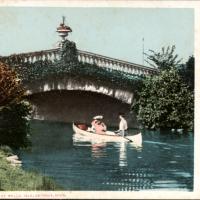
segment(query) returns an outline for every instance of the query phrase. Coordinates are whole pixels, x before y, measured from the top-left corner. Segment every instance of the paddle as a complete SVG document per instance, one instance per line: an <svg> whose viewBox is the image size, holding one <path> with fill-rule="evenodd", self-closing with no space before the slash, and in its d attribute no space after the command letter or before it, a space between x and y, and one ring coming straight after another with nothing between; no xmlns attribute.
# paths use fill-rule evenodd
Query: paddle
<svg viewBox="0 0 200 200"><path fill-rule="evenodd" d="M134 142L130 139L125 137L126 136L120 136L126 139L130 142ZM116 132L116 134L120 132L118 131L114 131L115 134Z"/></svg>
<svg viewBox="0 0 200 200"><path fill-rule="evenodd" d="M124 137L126 139L130 142L133 142L131 139Z"/></svg>

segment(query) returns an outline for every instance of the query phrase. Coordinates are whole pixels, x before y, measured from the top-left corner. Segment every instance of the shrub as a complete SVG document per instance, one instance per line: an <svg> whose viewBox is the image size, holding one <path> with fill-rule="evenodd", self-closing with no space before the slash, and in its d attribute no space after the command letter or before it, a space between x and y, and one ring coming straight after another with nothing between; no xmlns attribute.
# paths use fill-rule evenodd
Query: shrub
<svg viewBox="0 0 200 200"><path fill-rule="evenodd" d="M171 68L170 70L163 70L159 75L149 78L144 81L144 86L141 91L139 99L133 106L133 108L137 108L138 119L145 127L150 128L182 128L184 129L193 128L194 114L194 95L183 82L178 73L176 69Z"/></svg>
<svg viewBox="0 0 200 200"><path fill-rule="evenodd" d="M30 143L28 140L27 136L30 132L29 122L28 117L29 116L31 111L31 107L27 102L23 101L19 103L10 104L9 106L8 106L2 109L0 113L0 145L7 145L13 148L27 147Z"/></svg>

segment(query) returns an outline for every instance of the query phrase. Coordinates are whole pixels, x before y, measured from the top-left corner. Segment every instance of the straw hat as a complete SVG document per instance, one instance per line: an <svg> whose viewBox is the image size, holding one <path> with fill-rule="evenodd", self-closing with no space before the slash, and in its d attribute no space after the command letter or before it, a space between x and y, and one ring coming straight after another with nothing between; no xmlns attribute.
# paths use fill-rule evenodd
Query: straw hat
<svg viewBox="0 0 200 200"><path fill-rule="evenodd" d="M93 119L103 119L103 117L104 116L101 115L93 117Z"/></svg>

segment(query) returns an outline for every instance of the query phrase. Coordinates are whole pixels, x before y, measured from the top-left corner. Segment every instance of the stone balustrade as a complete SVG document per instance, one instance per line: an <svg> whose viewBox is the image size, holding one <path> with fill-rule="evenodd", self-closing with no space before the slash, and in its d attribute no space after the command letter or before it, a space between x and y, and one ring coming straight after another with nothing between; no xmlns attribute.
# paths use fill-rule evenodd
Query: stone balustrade
<svg viewBox="0 0 200 200"><path fill-rule="evenodd" d="M27 53L13 54L9 56L0 57L2 58L6 60L6 59L10 59L15 63L19 63L28 62L33 63L40 60L47 60L52 61L60 59L59 48L54 49L40 51L30 52Z"/></svg>
<svg viewBox="0 0 200 200"><path fill-rule="evenodd" d="M128 62L121 60L108 57L92 53L84 51L78 50L78 60L81 62L86 63L95 64L100 67L103 67L121 71L127 72L127 73L140 75L142 74L146 75L150 74L154 74L158 71L157 70L152 68L141 65L136 64Z"/></svg>
<svg viewBox="0 0 200 200"><path fill-rule="evenodd" d="M143 74L143 75L154 74L158 71L155 69L141 65L136 64L129 62L100 55L80 50L78 50L78 58L79 62L85 63L94 64L100 67L112 69L126 72L132 74L140 75ZM11 56L2 57L0 58L7 59L11 59L13 63L14 62L19 63L24 62L28 62L33 63L39 60L48 60L53 62L60 59L60 48L55 48L57 49L53 49L40 51L25 53L17 54L9 55Z"/></svg>

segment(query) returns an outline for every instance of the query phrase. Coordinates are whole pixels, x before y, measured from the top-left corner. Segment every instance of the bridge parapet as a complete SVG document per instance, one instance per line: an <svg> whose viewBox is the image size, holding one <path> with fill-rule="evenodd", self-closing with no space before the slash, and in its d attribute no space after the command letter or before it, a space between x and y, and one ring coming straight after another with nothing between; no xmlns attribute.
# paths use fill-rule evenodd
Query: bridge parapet
<svg viewBox="0 0 200 200"><path fill-rule="evenodd" d="M103 67L121 71L132 74L141 75L155 74L157 71L157 70L152 68L140 65L125 61L108 57L97 54L91 53L86 51L78 50L78 60L81 62L86 63L95 64L100 67Z"/></svg>
<svg viewBox="0 0 200 200"><path fill-rule="evenodd" d="M78 62L93 64L99 67L117 70L132 74L141 75L149 75L157 73L157 69L155 69L145 66L121 60L112 58L89 52L80 50L77 50L78 58ZM13 63L17 63L18 64L27 62L32 63L33 63L40 60L46 60L54 62L55 60L59 60L61 58L60 54L61 50L60 48L55 48L57 49L52 49L40 51L30 52L27 53L13 54L9 56L0 57L5 62L9 60Z"/></svg>
<svg viewBox="0 0 200 200"><path fill-rule="evenodd" d="M18 64L27 62L32 63L33 63L39 60L49 60L53 61L60 58L59 49L60 48L56 48L56 49L45 50L32 52L22 53L17 54L13 54L9 56L5 56L1 57L2 60L7 61L9 60L13 62Z"/></svg>

